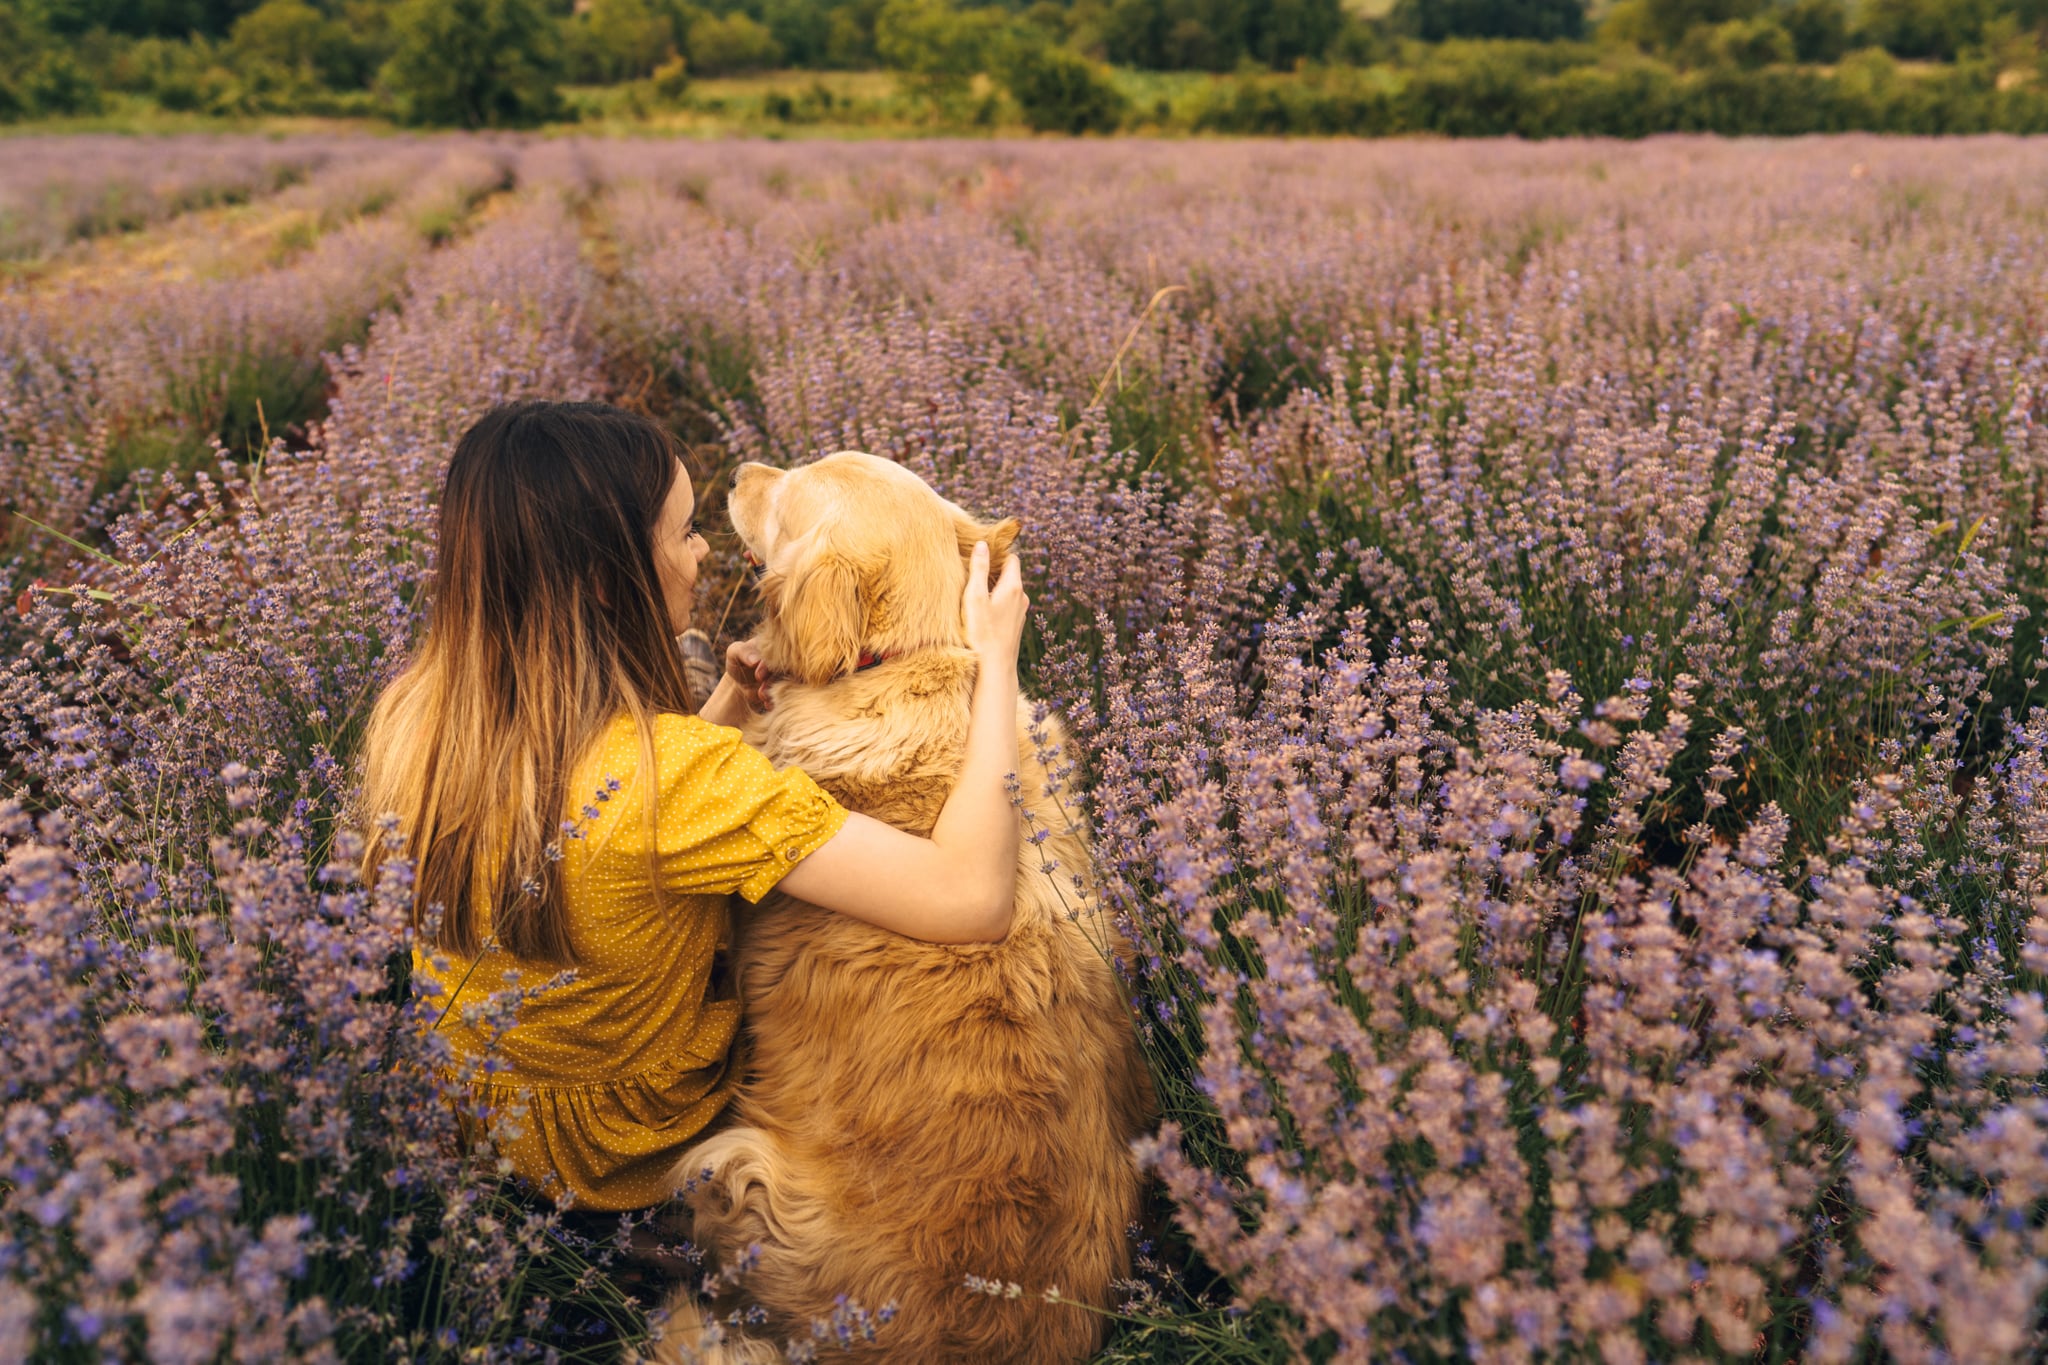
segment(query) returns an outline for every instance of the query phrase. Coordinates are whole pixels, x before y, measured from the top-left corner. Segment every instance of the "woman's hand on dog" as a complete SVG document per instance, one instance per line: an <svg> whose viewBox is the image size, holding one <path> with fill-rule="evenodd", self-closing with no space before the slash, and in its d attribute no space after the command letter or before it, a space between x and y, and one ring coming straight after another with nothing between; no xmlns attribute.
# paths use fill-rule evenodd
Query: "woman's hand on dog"
<svg viewBox="0 0 2048 1365"><path fill-rule="evenodd" d="M978 542L972 553L967 584L963 596L963 614L968 645L989 665L1014 670L1030 602L1022 587L1020 559L1013 553L1008 556L994 589L988 587L990 552L987 542Z"/></svg>
<svg viewBox="0 0 2048 1365"><path fill-rule="evenodd" d="M979 659L967 736L957 780L927 837L916 836L857 812L849 813L840 831L789 871L780 883L791 895L899 934L933 943L999 942L1008 935L1014 916L1021 823L1011 804L1009 779L1018 765L1016 662L1028 606L1017 559L1011 555L992 591L989 584L990 547L984 542L975 546L962 603L966 640Z"/></svg>

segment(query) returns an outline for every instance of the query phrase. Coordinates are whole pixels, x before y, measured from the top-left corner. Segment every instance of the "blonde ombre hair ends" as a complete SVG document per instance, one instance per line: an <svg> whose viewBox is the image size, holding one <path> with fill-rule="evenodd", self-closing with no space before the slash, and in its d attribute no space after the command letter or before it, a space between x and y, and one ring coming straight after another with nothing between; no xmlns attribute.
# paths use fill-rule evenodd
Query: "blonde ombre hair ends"
<svg viewBox="0 0 2048 1365"><path fill-rule="evenodd" d="M564 822L590 794L569 791L571 770L621 713L636 718L644 771L651 771L653 715L693 710L666 616L655 558L654 523L681 469L677 443L659 423L603 404L528 402L495 409L468 430L453 453L439 506L438 555L426 634L414 657L376 702L364 741L360 809L368 819L396 816L400 850L414 865L414 926L434 948L474 958L489 938L519 959L561 966L575 965L558 865ZM370 879L387 854L383 839L368 838L363 873Z"/></svg>

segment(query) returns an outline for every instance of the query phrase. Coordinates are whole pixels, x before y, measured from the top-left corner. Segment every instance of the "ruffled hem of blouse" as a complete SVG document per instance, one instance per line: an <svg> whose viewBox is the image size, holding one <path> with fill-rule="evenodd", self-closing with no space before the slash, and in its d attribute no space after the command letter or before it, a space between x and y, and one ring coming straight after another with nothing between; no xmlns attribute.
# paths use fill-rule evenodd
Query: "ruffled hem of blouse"
<svg viewBox="0 0 2048 1365"><path fill-rule="evenodd" d="M464 1082L444 1073L444 1078L485 1096L518 1099L535 1093L562 1095L630 1088L653 1093L665 1093L679 1081L692 1076L710 1076L715 1078L723 1072L726 1055L707 1057L687 1052L679 1056L654 1063L638 1071L624 1075L572 1082L548 1082L525 1079L509 1073L475 1078Z"/></svg>
<svg viewBox="0 0 2048 1365"><path fill-rule="evenodd" d="M722 1061L704 1065L679 1057L625 1077L562 1085L537 1084L510 1077L469 1081L466 1086L488 1111L522 1107L519 1136L500 1146L516 1173L549 1195L564 1187L576 1194L576 1206L593 1211L613 1211L657 1204L672 1194L669 1173L684 1148L717 1116L734 1092Z"/></svg>

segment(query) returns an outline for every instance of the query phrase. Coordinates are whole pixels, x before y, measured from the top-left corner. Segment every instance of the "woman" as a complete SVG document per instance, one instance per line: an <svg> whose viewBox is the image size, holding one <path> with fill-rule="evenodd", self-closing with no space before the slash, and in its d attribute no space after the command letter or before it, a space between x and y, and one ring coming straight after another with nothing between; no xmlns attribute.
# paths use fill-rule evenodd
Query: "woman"
<svg viewBox="0 0 2048 1365"><path fill-rule="evenodd" d="M978 548L963 603L968 638L981 657L966 758L958 784L927 840L843 809L798 770L776 771L732 729L761 698L752 654L735 645L714 695L694 715L674 638L687 627L699 566L708 549L694 521L695 495L670 433L652 421L603 405L529 402L492 411L463 435L450 464L439 509L439 555L429 627L416 657L378 700L365 738L363 810L397 816L396 850L415 864L416 972L438 992L444 1031L459 1058L492 1057L476 1090L515 1173L586 1210L629 1210L665 1200L675 1159L732 1095L728 1058L740 1011L715 964L728 939L728 895L756 902L773 887L902 934L935 942L998 941L1008 932L1018 834L1004 779L1013 766L1016 657L1027 606L1013 556L991 592L986 547ZM534 991L566 967L576 976L533 997L497 1038L477 1005L511 985ZM389 853L372 840L366 875Z"/></svg>

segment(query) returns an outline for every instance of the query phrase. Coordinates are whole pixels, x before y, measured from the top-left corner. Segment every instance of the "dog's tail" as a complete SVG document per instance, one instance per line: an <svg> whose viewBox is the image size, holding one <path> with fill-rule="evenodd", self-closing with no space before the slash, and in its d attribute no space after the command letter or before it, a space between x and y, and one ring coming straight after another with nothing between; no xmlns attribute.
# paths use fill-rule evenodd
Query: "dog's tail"
<svg viewBox="0 0 2048 1365"><path fill-rule="evenodd" d="M766 1255L774 1251L821 1245L828 1231L826 1204L803 1188L775 1137L758 1128L737 1127L722 1131L686 1153L676 1168L677 1185L694 1208L698 1245L739 1249L758 1245Z"/></svg>
<svg viewBox="0 0 2048 1365"><path fill-rule="evenodd" d="M726 1129L689 1150L674 1169L674 1186L693 1208L693 1241L711 1256L727 1286L710 1302L684 1291L669 1308L679 1325L702 1319L712 1325L734 1305L745 1302L789 1308L801 1295L795 1288L814 1276L813 1256L833 1244L827 1203L808 1191L773 1134L744 1126ZM690 1351L680 1350L660 1358L661 1365L767 1365L785 1360L783 1352L764 1339L710 1325L712 1339Z"/></svg>
<svg viewBox="0 0 2048 1365"><path fill-rule="evenodd" d="M670 1305L670 1321L662 1340L652 1348L652 1353L631 1358L631 1365L782 1365L787 1356L768 1341L747 1337L723 1327L685 1293ZM701 1326L692 1326L692 1314L701 1316Z"/></svg>

